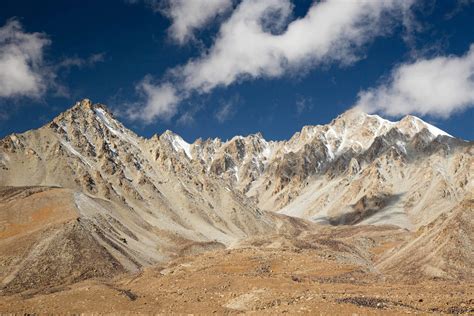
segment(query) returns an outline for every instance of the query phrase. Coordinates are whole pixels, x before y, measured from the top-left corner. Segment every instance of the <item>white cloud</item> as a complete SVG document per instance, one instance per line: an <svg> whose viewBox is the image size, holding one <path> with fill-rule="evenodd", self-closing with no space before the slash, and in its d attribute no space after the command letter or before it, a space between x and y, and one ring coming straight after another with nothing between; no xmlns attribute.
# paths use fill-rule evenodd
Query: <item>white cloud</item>
<svg viewBox="0 0 474 316"><path fill-rule="evenodd" d="M19 21L11 19L2 27L0 27L0 97L18 97L22 96L35 97L40 97L45 91L48 85L47 81L48 71L44 66L43 54L45 49L51 42L44 33L25 33Z"/></svg>
<svg viewBox="0 0 474 316"><path fill-rule="evenodd" d="M194 92L207 93L219 86L227 86L241 80L279 77L284 75L305 72L315 67L333 63L341 65L348 65L361 58L364 46L377 36L388 34L396 21L406 19L410 16L406 14L415 0L363 0L355 1L337 0L315 1L305 16L291 21L293 4L290 0L242 0L227 20L223 22L213 44L203 55L169 71L171 79L167 85L173 85L175 94L180 94L182 101ZM193 15L200 15L199 10L186 10L187 21L202 20ZM179 101L169 103L173 109L170 113L176 112ZM186 32L175 34L190 34ZM182 31L187 27L180 27ZM184 1L190 3L195 1Z"/></svg>
<svg viewBox="0 0 474 316"><path fill-rule="evenodd" d="M164 2L161 11L172 20L172 24L168 30L170 37L180 44L183 44L192 38L195 31L203 27L213 20L217 16L227 12L232 6L232 0L169 0Z"/></svg>
<svg viewBox="0 0 474 316"><path fill-rule="evenodd" d="M133 4L143 3L154 11L159 12L171 20L171 25L168 31L169 37L181 45L194 38L194 32L206 26L217 17L227 12L232 8L233 0L124 0L128 3Z"/></svg>
<svg viewBox="0 0 474 316"><path fill-rule="evenodd" d="M214 44L204 56L188 63L177 71L184 74L184 89L207 92L220 85L225 86L232 84L237 80L264 77L277 77L292 71L304 69L327 63L350 64L359 58L360 49L376 36L386 32L390 15L402 17L402 13L408 9L413 1L385 0L376 1L370 0L353 1L339 0L330 0L313 4L305 16L289 23L283 33L268 31L280 28L281 21L285 21L290 17L293 6L289 0L244 0L222 26Z"/></svg>
<svg viewBox="0 0 474 316"><path fill-rule="evenodd" d="M45 51L51 42L47 35L43 33L29 33L25 32L20 22L15 19L9 19L4 26L0 27L0 98L14 98L21 97L40 98L49 90L53 90L56 95L67 96L68 94L67 87L59 83L58 77L62 71L70 69L72 67L79 67L92 66L96 63L104 60L104 53L94 54L85 59L77 57L67 57L59 62L46 61L44 57Z"/></svg>
<svg viewBox="0 0 474 316"><path fill-rule="evenodd" d="M356 106L368 112L380 112L394 116L409 114L431 115L445 118L455 112L474 106L474 43L464 56L442 56L430 59L419 59L412 63L404 64L394 69L386 83L382 84L376 88L361 92Z"/></svg>
<svg viewBox="0 0 474 316"><path fill-rule="evenodd" d="M176 114L178 105L180 99L175 88L170 84L166 83L162 84L154 84L152 81L150 76L147 76L135 87L145 100L145 106L138 110L131 107L127 113L132 120L141 120L146 123L150 123L157 118L168 120Z"/></svg>

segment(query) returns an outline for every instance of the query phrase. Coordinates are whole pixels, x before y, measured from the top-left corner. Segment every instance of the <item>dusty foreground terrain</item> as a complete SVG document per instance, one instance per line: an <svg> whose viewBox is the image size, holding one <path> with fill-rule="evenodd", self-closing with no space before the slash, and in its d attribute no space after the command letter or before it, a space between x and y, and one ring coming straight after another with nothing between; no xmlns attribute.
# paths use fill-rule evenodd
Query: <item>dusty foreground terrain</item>
<svg viewBox="0 0 474 316"><path fill-rule="evenodd" d="M372 262L377 262L386 250L401 243L407 238L406 233L394 228L373 228L369 240L374 241L375 247L367 246L368 251L355 251L342 241L348 230L357 235L354 227L343 231L324 230L317 235L292 238L288 236L269 236L265 238L247 240L230 249L217 250L198 254L190 254L166 264L146 269L139 273L123 275L114 279L92 279L66 286L53 287L0 297L0 312L33 313L162 313L225 314L244 313L267 314L281 313L326 314L357 314L361 315L386 313L399 314L409 313L474 314L474 285L472 281L420 280L415 274L411 282L401 282L396 275L387 275L380 272Z"/></svg>

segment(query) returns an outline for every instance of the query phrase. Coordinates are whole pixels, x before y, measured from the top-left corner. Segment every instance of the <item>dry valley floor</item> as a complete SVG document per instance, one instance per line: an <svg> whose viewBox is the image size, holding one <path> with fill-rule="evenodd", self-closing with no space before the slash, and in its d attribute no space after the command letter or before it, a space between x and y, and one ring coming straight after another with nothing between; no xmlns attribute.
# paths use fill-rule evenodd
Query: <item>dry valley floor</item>
<svg viewBox="0 0 474 316"><path fill-rule="evenodd" d="M243 313L266 314L284 313L293 314L346 314L373 315L382 313L401 314L409 313L474 314L474 284L469 281L451 281L432 279L421 280L419 275L412 275L412 282L398 281L404 273L403 268L393 274L385 274L377 268L377 263L391 248L396 247L410 237L408 232L392 227L363 227L357 228L322 228L318 235L274 236L247 239L233 248L188 255L162 265L148 268L139 273L123 275L115 279L100 279L87 280L68 286L51 287L45 290L29 291L0 298L0 312L31 313L163 313L228 314ZM349 233L357 235L363 233L365 237L346 239Z"/></svg>

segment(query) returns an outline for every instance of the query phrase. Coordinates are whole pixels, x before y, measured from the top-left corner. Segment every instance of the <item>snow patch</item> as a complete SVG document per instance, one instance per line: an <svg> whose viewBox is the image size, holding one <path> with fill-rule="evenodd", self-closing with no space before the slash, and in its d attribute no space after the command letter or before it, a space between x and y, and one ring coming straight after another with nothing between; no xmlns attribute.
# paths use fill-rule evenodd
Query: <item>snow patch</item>
<svg viewBox="0 0 474 316"><path fill-rule="evenodd" d="M436 137L441 135L442 136L447 136L453 138L453 136L434 126L425 122L424 123L425 125L431 134L432 134Z"/></svg>
<svg viewBox="0 0 474 316"><path fill-rule="evenodd" d="M326 144L326 147L328 151L328 155L331 160L333 160L335 157L335 155L331 145L330 144Z"/></svg>
<svg viewBox="0 0 474 316"><path fill-rule="evenodd" d="M455 138L453 136L434 126L428 123L427 123L419 118L414 116L409 116L405 117L405 121L409 117L411 124L415 127L416 131L414 132L418 133L424 128L428 129L428 131L435 137L442 135L440 136L447 136L453 138Z"/></svg>
<svg viewBox="0 0 474 316"><path fill-rule="evenodd" d="M82 155L76 150L72 147L72 145L62 140L60 140L61 144L74 155L78 157L82 162L86 164L90 167L92 168L92 164Z"/></svg>
<svg viewBox="0 0 474 316"><path fill-rule="evenodd" d="M239 168L236 166L234 166L233 169L236 179L237 182L239 182Z"/></svg>
<svg viewBox="0 0 474 316"><path fill-rule="evenodd" d="M402 141L397 141L396 143L400 150L401 149L405 155L406 153L407 155L407 151L405 145Z"/></svg>
<svg viewBox="0 0 474 316"><path fill-rule="evenodd" d="M191 145L182 139L181 137L177 136L175 140L174 146L184 151L187 156L191 159L192 158L191 151Z"/></svg>
<svg viewBox="0 0 474 316"><path fill-rule="evenodd" d="M95 108L94 111L97 115L97 119L103 123L109 130L113 134L127 142L131 143L136 146L138 146L138 144L136 140L132 137L120 129L118 129L114 127L105 110L101 108Z"/></svg>
<svg viewBox="0 0 474 316"><path fill-rule="evenodd" d="M391 125L395 124L395 123L383 118L378 115L371 114L367 114L368 117L375 118L380 124L381 125Z"/></svg>
<svg viewBox="0 0 474 316"><path fill-rule="evenodd" d="M176 152L184 151L184 152L189 159L192 159L191 150L191 145L185 141L178 135L171 132L165 132L165 136L168 141L169 141L173 148Z"/></svg>

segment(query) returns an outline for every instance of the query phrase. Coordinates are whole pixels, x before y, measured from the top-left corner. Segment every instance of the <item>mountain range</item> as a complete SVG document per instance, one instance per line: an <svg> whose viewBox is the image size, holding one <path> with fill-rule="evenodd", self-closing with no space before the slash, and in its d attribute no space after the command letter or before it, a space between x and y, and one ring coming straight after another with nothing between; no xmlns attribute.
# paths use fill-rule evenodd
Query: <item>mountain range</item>
<svg viewBox="0 0 474 316"><path fill-rule="evenodd" d="M259 238L273 238L272 247L278 242L302 240L326 229L345 231L356 241L347 245L366 269L389 278L412 279L474 280L474 188L472 180L474 172L474 143L456 138L414 116L406 116L396 123L352 108L325 125L307 126L286 141L267 141L260 133L229 139L198 139L191 145L170 130L150 138L140 137L117 120L107 107L84 99L39 129L10 135L0 140L0 274L2 294L8 294L75 283L87 279L139 272L144 268L189 255L195 255L208 251L240 248ZM379 230L387 231L390 238L382 241L370 235ZM364 252L376 247L385 249L375 259ZM360 242L361 231L367 230L367 236Z"/></svg>

